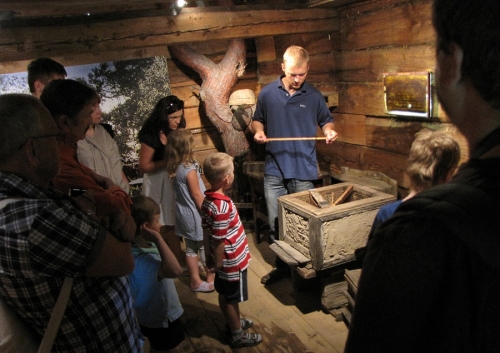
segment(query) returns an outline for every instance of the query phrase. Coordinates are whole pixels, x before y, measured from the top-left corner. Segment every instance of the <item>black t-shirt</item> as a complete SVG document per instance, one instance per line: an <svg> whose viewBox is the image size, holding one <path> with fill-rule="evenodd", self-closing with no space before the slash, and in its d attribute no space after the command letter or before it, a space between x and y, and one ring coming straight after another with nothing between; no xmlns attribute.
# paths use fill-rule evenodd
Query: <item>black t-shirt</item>
<svg viewBox="0 0 500 353"><path fill-rule="evenodd" d="M159 136L158 133L144 133L141 137L141 138L140 142L145 144L154 149L153 161L157 161L162 160L165 158L165 145L162 144Z"/></svg>

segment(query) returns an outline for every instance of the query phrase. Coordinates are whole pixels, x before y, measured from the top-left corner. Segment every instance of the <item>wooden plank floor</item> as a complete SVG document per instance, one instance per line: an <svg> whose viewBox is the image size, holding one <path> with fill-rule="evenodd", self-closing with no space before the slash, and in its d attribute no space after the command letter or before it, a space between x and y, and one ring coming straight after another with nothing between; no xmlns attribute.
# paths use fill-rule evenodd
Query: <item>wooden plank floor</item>
<svg viewBox="0 0 500 353"><path fill-rule="evenodd" d="M343 352L348 329L343 322L336 322L334 317L321 309L321 290L317 280L307 280L305 289L295 290L290 277L265 287L260 282L260 278L271 270L274 259L274 254L265 240L257 245L254 240L254 234L247 231L247 236L250 246L252 259L248 273L249 300L240 304L241 315L254 320L254 327L248 331L262 334L263 342L257 346L232 350L225 332L225 321L218 306L217 293L194 293L189 290L185 276L176 280L177 290L185 311L182 318L187 338L171 353L187 352L191 353L232 352L259 352L263 353L274 352L290 353L315 352ZM144 352L149 352L147 346Z"/></svg>

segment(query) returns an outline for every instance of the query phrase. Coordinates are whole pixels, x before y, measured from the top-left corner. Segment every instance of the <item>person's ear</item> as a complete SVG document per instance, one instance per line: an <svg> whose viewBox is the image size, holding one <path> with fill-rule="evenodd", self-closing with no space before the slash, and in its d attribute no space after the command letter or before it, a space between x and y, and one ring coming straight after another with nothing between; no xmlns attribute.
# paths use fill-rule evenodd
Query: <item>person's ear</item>
<svg viewBox="0 0 500 353"><path fill-rule="evenodd" d="M437 66L436 73L439 77L437 79L441 86L451 86L456 84L460 82L462 78L461 71L463 60L463 50L456 43L452 42L445 50L439 50L437 53Z"/></svg>
<svg viewBox="0 0 500 353"><path fill-rule="evenodd" d="M281 67L283 72L285 72L285 64L283 63L281 63Z"/></svg>
<svg viewBox="0 0 500 353"><path fill-rule="evenodd" d="M37 96L40 96L45 86L45 84L39 80L35 80L34 82L35 94L37 94Z"/></svg>
<svg viewBox="0 0 500 353"><path fill-rule="evenodd" d="M60 115L58 119L58 126L63 130L66 132L68 132L70 125L72 125L69 120L69 117L66 115Z"/></svg>
<svg viewBox="0 0 500 353"><path fill-rule="evenodd" d="M39 163L39 154L38 147L37 143L35 139L28 139L28 140L24 145L23 147L27 162L31 165L38 165Z"/></svg>

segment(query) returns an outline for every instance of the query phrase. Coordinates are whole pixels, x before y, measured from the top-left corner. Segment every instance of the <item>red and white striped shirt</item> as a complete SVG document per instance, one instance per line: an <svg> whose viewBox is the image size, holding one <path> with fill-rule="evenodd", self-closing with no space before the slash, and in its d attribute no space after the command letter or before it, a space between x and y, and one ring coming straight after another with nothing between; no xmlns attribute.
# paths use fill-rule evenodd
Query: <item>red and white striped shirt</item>
<svg viewBox="0 0 500 353"><path fill-rule="evenodd" d="M225 195L209 191L205 191L206 196L201 208L203 220L202 227L207 228L210 238L210 255L213 256L216 241L224 241L224 254L222 268L218 272L219 278L229 281L239 281L239 272L245 270L248 266L251 258L248 244L243 226L240 220L238 212L232 200Z"/></svg>

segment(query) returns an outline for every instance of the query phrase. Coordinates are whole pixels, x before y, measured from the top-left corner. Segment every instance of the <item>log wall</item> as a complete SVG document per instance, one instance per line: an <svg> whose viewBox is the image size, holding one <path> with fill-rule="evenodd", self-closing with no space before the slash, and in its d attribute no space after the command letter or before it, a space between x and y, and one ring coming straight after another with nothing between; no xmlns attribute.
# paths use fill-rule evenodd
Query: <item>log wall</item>
<svg viewBox="0 0 500 353"><path fill-rule="evenodd" d="M281 73L282 56L287 47L293 44L303 46L310 53L311 67L307 79L326 96L338 95L337 107L331 110L340 136L338 142L328 146L322 142L318 142L318 158L321 168L330 171L332 175L339 174L342 166L363 170L379 171L397 181L400 194L403 198L408 193L409 181L405 173L407 157L416 132L423 128L446 129L456 137L462 149L462 162L468 158L467 146L464 139L439 108L438 118L426 120L420 119L399 118L385 114L384 107L382 75L387 72L434 71L434 32L431 20L431 0L380 0L354 3L337 9L339 13L339 27L334 31L270 36L247 40L247 66L245 74L234 89L250 88L258 95L263 86L276 79ZM224 148L216 130L199 109L199 101L196 96L200 83L198 75L170 58L169 69L172 92L186 101L186 116L189 128L198 134L197 158L201 161L210 153ZM192 43L191 46L216 62L222 59L227 48L227 40ZM256 155L263 155L257 150Z"/></svg>
<svg viewBox="0 0 500 353"><path fill-rule="evenodd" d="M467 159L468 150L464 139L450 123L443 111L439 109L438 118L427 120L393 118L384 113L382 74L388 72L434 71L435 36L431 18L431 0L406 1L402 0L381 0L376 1L353 4L340 10L340 30L336 35L339 46L334 48L335 77L339 94L339 103L333 114L340 136L340 143L330 146L320 145L320 161L324 167L334 171L341 165L359 169L380 171L396 180L403 195L407 190L409 184L404 172L408 153L416 132L423 128L445 129L451 132L458 140L462 151L462 160Z"/></svg>
<svg viewBox="0 0 500 353"><path fill-rule="evenodd" d="M1 26L2 39L0 43L0 73L23 71L30 60L43 55L52 57L66 66L163 55L167 57L172 93L185 100L187 125L194 132L197 143L197 158L202 162L205 156L224 147L217 131L203 114L197 95L201 83L199 75L170 56L168 45L188 42L196 50L216 62L223 59L230 37L246 38L248 63L245 74L234 89L249 88L258 94L263 86L274 80L281 72L280 64L284 49L293 44L304 46L311 55L311 68L307 80L317 87L328 100L340 136L338 142L329 146L318 142L319 160L322 168L338 174L342 166L363 170L380 171L397 181L402 195L407 192L408 181L404 174L408 152L416 132L425 127L447 129L457 136L462 148L462 161L468 157L464 139L459 135L440 109L437 118L425 120L395 118L384 113L382 74L386 72L409 72L434 70L434 32L431 21L431 0L381 0L353 1L340 1L335 9L272 7L266 9L241 7L236 11L220 8L213 14L208 10L193 9L180 16L169 17L163 5L156 8L138 8L139 14L135 20L123 9L114 17L108 18L101 14L88 21L78 17L71 21L62 16L53 20L45 19L40 9L24 6L19 7L32 9L36 14L19 12L20 19L10 26ZM159 21L165 29L159 32L149 25L140 25L146 17L150 21ZM103 48L99 36L114 33ZM220 27L228 17L234 18L224 31ZM43 18L37 22L22 19L37 15ZM145 35L137 37L137 31L129 32L134 28ZM91 36L102 27L105 31ZM74 28L84 28L75 35ZM8 0L6 4L18 4L13 0ZM82 9L74 8L75 15ZM24 28L36 24L32 29Z"/></svg>
<svg viewBox="0 0 500 353"><path fill-rule="evenodd" d="M280 72L278 63L286 47L291 44L303 45L311 55L311 68L307 80L317 87L326 98L334 92L338 93L338 105L332 112L340 138L333 146L318 142L318 157L321 167L334 174L339 173L342 166L358 169L382 172L397 181L401 197L408 193L409 181L405 174L407 156L416 132L424 128L448 130L457 138L462 150L462 161L466 160L468 152L464 139L450 123L441 108L436 118L425 120L393 117L384 113L384 90L381 76L386 72L434 71L434 32L431 20L431 0L380 0L376 1L360 2L338 8L340 22L339 31L304 35L274 36L276 59L258 63L258 80L259 86L275 79ZM266 56L257 51L257 57Z"/></svg>

